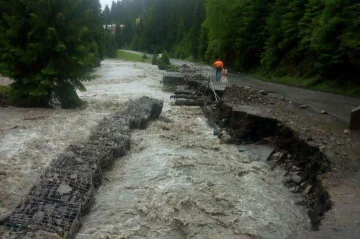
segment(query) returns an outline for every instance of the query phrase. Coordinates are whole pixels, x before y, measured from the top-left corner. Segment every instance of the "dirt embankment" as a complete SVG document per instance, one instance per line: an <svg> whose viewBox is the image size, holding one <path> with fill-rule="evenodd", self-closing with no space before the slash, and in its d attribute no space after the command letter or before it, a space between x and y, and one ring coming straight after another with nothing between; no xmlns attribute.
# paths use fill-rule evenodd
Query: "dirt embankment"
<svg viewBox="0 0 360 239"><path fill-rule="evenodd" d="M314 112L305 105L296 104L274 94L269 95L266 91L260 91L237 85L233 85L220 92L223 96L215 108L214 104L203 107L204 112L207 116L210 123L214 123L215 131L219 132L219 138L225 143L271 145L276 148L269 158L269 162L272 167L280 166L286 170L284 183L292 192L303 196L302 200L296 203L306 208L314 230L320 230L315 233L306 233L307 238L322 236L335 236L331 231L343 232L347 226L353 231L358 231L360 225L347 225L355 215L360 215L360 211L356 205L359 194L359 185L354 183L358 177L360 166L360 138L358 133L344 130L347 126L342 122L331 116L326 112ZM345 192L345 188L350 190L351 201L345 196L340 196L337 191ZM197 89L201 84L194 82L190 86ZM209 90L207 94L214 100L213 92ZM331 208L335 208L329 214L327 219L326 214ZM304 235L297 234L295 238L304 238ZM321 225L324 218L325 223Z"/></svg>

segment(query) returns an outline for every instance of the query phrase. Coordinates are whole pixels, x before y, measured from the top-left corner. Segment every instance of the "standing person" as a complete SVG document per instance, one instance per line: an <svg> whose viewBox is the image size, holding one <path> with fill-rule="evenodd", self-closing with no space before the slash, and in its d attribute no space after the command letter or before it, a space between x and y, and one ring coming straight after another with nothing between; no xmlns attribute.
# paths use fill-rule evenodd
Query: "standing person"
<svg viewBox="0 0 360 239"><path fill-rule="evenodd" d="M214 65L216 69L216 81L220 81L221 79L221 73L224 67L224 65L222 61L221 61L219 57L218 57L216 61L215 60Z"/></svg>

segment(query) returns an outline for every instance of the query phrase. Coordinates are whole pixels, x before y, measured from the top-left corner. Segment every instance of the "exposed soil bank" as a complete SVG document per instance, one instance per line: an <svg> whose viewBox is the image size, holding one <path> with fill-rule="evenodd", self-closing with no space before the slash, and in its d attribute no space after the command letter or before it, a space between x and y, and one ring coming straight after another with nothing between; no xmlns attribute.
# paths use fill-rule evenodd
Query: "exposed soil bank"
<svg viewBox="0 0 360 239"><path fill-rule="evenodd" d="M317 176L329 171L330 162L325 155L320 152L319 148L307 144L305 140L300 139L294 130L273 118L261 116L265 109L261 107L251 106L243 107L235 106L224 103L220 103L218 107L216 122L222 122L222 126L231 137L234 142L238 144L244 144L255 143L275 145L276 149L270 157L272 167L278 165L282 165L286 171L285 183L293 193L303 193L304 197L302 201L297 203L305 206L309 209L308 214L315 229L319 226L320 222L323 217L325 212L331 208L330 196L323 187L321 182ZM220 134L219 138L224 138L224 134Z"/></svg>
<svg viewBox="0 0 360 239"><path fill-rule="evenodd" d="M268 93L264 91L259 92L252 90L248 87L244 88L236 85L226 88L225 91L219 90L219 87L213 87L211 82L206 79L197 79L197 77L192 77L188 83L189 87L193 88L194 93L190 96L199 95L199 92L205 92L214 102L220 100L217 98L219 95L223 98L217 103L216 107L207 105L210 101L206 99L196 105L203 106L203 110L209 121L215 127L214 131L224 143L249 144L256 143L273 145L275 149L267 160L272 160L271 164L273 169L276 165L283 165L286 170L286 178L284 182L290 189L294 193L302 193L305 199L297 203L305 206L309 209L308 214L312 223L313 229L317 229L326 211L330 210L331 206L330 196L323 186L318 176L330 171L330 162L318 147L307 143L305 139L301 139L294 129L286 125L273 114L270 109L276 107L281 107L280 104L275 104L280 100L267 97ZM192 102L202 101L200 97L194 100L184 97L189 99L175 101L178 105L185 105ZM177 94L181 99L181 94Z"/></svg>
<svg viewBox="0 0 360 239"><path fill-rule="evenodd" d="M222 92L224 100L215 108L214 106L202 107L211 124L215 123L226 129L226 133L220 133L220 138L229 143L249 144L250 143L275 145L276 149L269 159L273 169L280 164L286 171L284 184L288 186L292 192L303 195L303 200L297 203L308 208L308 214L312 222L314 229L320 229L319 232L294 234L293 238L336 238L340 237L351 238L353 234L360 235L360 225L352 219L360 216L358 205L359 187L359 152L360 146L359 136L356 132L343 134L345 125L329 115L316 113L291 102L286 102L284 98L273 94L269 97L267 92L254 90L250 88L233 85ZM331 207L335 208L327 213L324 221L324 215ZM213 98L213 94L210 90L208 94ZM319 228L322 219L324 223ZM199 82L194 84L199 87ZM214 129L219 132L219 127Z"/></svg>

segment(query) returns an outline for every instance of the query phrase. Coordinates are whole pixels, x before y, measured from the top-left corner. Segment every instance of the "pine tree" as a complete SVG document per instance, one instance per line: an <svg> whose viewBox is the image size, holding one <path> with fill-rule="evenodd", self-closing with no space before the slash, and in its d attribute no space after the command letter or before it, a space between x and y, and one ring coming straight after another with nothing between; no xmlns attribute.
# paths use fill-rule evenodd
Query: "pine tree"
<svg viewBox="0 0 360 239"><path fill-rule="evenodd" d="M107 25L111 24L111 13L110 9L108 5L106 5L104 10L103 13L103 22L106 26Z"/></svg>
<svg viewBox="0 0 360 239"><path fill-rule="evenodd" d="M236 6L231 19L236 19L234 24L235 34L229 38L230 44L229 43L230 48L224 50L233 54L228 56L229 61L234 61L235 67L241 69L239 70L247 71L254 67L259 66L267 38L268 38L268 32L266 26L267 18L270 12L270 5L274 0L243 0Z"/></svg>
<svg viewBox="0 0 360 239"><path fill-rule="evenodd" d="M59 102L63 108L71 108L79 106L83 103L77 95L76 89L85 90L82 82L90 79L90 72L99 62L99 51L101 24L97 25L100 21L100 13L98 1L86 0L10 0L8 9L3 14L4 23L0 33L3 37L0 47L0 71L5 75L15 80L11 87L11 95L15 101L25 106L49 106L51 102Z"/></svg>
<svg viewBox="0 0 360 239"><path fill-rule="evenodd" d="M118 47L115 35L110 32L112 31L106 30L104 34L105 42L106 53L105 55L109 58L116 58L117 54Z"/></svg>
<svg viewBox="0 0 360 239"><path fill-rule="evenodd" d="M360 3L356 0L325 0L320 3L317 1L310 1L306 14L308 18L313 9L318 9L320 4L322 10L317 12L317 17L312 21L313 25L311 32L303 30L310 35L305 36L310 40L310 47L311 51L316 53L315 66L322 77L340 79L348 81L355 81L359 84L358 76L360 72L360 62L359 58L360 54Z"/></svg>
<svg viewBox="0 0 360 239"><path fill-rule="evenodd" d="M304 74L300 63L304 60L304 52L298 48L301 38L299 31L299 21L303 18L307 1L308 0L277 0L272 7L267 21L267 25L269 36L266 42L266 49L263 55L262 63L265 65L268 71L275 71L277 75L295 75L300 76Z"/></svg>
<svg viewBox="0 0 360 239"><path fill-rule="evenodd" d="M195 4L192 19L193 17L192 23L192 27L191 27L189 40L191 45L190 46L190 52L193 57L194 55L194 59L199 59L199 52L198 48L200 44L199 41L200 41L201 27L201 26L205 19L205 0L199 0L194 3Z"/></svg>

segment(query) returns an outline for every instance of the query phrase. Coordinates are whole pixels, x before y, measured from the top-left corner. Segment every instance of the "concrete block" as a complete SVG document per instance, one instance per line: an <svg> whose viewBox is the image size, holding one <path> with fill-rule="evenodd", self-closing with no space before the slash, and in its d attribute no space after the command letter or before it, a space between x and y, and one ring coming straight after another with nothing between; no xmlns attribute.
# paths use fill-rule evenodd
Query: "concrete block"
<svg viewBox="0 0 360 239"><path fill-rule="evenodd" d="M351 115L350 124L349 129L352 130L360 130L360 106L358 107L353 109Z"/></svg>

